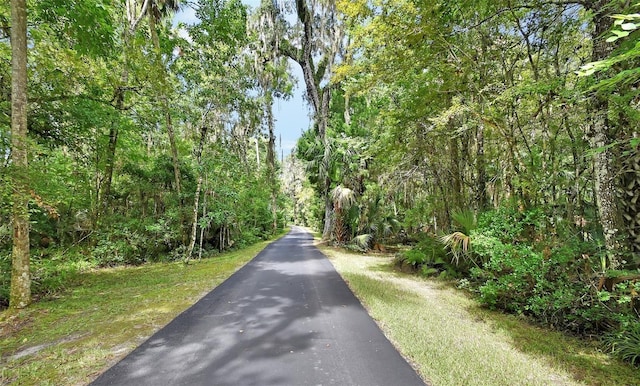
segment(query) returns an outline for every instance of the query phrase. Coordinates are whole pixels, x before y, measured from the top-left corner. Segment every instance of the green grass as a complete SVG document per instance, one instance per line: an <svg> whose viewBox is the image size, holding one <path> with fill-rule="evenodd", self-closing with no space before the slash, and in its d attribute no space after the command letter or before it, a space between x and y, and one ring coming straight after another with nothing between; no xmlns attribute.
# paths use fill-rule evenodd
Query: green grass
<svg viewBox="0 0 640 386"><path fill-rule="evenodd" d="M198 261L193 259L187 267L181 263L150 264L138 267L126 267L98 270L79 275L74 285L62 293L40 301L17 313L11 314L7 311L0 313L0 384L39 385L56 385L87 384L212 289L218 285L259 253L270 242L263 242L245 249Z"/></svg>
<svg viewBox="0 0 640 386"><path fill-rule="evenodd" d="M640 385L640 371L601 353L586 342L530 325L517 317L483 309L469 296L445 283L395 272L390 268L392 258L347 253L341 250L323 247L323 251L328 255L334 265L401 353L416 367L423 378L436 386L451 385L572 385L576 384L597 385Z"/></svg>

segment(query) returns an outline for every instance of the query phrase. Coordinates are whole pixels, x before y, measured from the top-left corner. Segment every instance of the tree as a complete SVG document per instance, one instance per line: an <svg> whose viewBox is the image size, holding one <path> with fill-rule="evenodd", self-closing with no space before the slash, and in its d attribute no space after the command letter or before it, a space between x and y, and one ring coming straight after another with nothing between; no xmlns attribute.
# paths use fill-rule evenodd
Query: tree
<svg viewBox="0 0 640 386"><path fill-rule="evenodd" d="M612 146L617 140L608 118L609 110L609 101L607 97L601 94L594 94L590 99L592 111L590 133L591 146L595 151L594 159L595 189L598 211L605 238L605 244L608 252L609 266L612 270L620 268L626 249L626 244L622 236L624 225L617 195L616 158ZM613 25L613 21L610 16L609 0L594 0L586 2L586 6L593 14L593 28L592 37L593 45L592 58L594 62L606 60L613 49L603 38Z"/></svg>
<svg viewBox="0 0 640 386"><path fill-rule="evenodd" d="M288 4L295 10L296 26L289 26L282 9L275 5L262 8L269 11L272 18L270 24L274 25L272 40L273 49L297 63L302 70L308 98L312 106L317 134L324 146L324 155L319 171L321 178L319 185L319 190L325 206L323 238L330 238L331 224L332 202L330 195L331 181L328 171L331 157L331 150L327 140L327 129L331 96L333 85L331 81L332 70L338 59L342 54L344 34L338 17L335 0L319 1L296 0Z"/></svg>
<svg viewBox="0 0 640 386"><path fill-rule="evenodd" d="M258 81L259 91L262 97L265 124L267 128L268 136L267 158L266 156L268 177L271 182L271 205L273 220L273 229L277 229L278 209L277 205L279 188L276 176L275 135L275 122L273 114L273 105L275 98L290 98L293 87L287 73L288 67L287 58L270 48L271 42L271 36L274 26L270 17L270 8L273 4L263 2L262 8L258 10L255 17L250 26L256 34L255 41L252 51L254 57L252 63L254 73Z"/></svg>
<svg viewBox="0 0 640 386"><path fill-rule="evenodd" d="M191 258L196 241L200 200L204 179L203 154L210 129L220 128L228 119L234 106L239 105L246 91L240 66L237 62L240 49L246 44L246 8L237 0L201 0L197 13L201 23L189 29L193 42L187 53L187 59L184 65L188 72L188 76L185 80L197 93L197 107L201 110L200 119L196 124L199 129L199 140L195 153L198 176L194 200L193 219L190 240L183 260L187 261Z"/></svg>
<svg viewBox="0 0 640 386"><path fill-rule="evenodd" d="M165 65L163 62L159 39L156 26L163 18L180 9L181 2L173 0L148 0L150 3L147 9L149 21L149 27L155 53L155 63L160 72L159 88L158 92L165 119L165 124L167 131L173 163L175 183L178 195L181 195L181 189L179 159L174 130L167 94L167 86Z"/></svg>
<svg viewBox="0 0 640 386"><path fill-rule="evenodd" d="M640 68L634 65L633 60L640 55L640 44L636 41L638 27L636 23L640 18L639 14L616 14L611 16L614 21L606 43L613 43L617 41L623 41L622 45L607 56L604 48L599 48L603 52L593 59L598 59L583 66L579 72L580 76L589 76L597 74L598 83L592 87L592 99L600 100L612 94L628 94L633 95L634 91L624 89L637 83L640 75ZM622 204L622 208L613 208L609 205L609 210L615 209L617 213L612 214L605 210L604 218L615 217L606 224L610 228L618 231L614 233L607 230L608 244L613 260L614 266L618 266L621 253L626 248L619 236L620 230L613 221L617 221L620 227L619 213L626 221L631 245L636 253L640 252L640 223L637 193L637 183L639 179L640 169L636 166L639 156L637 148L639 141L636 135L630 138L628 148L624 143L625 138L612 138L608 146L603 143L607 139L601 135L608 131L598 131L600 135L594 138L596 159L604 159L610 161L610 148L618 141L623 141L620 145L627 149L628 156L624 166L625 173L621 176L611 174L610 168L603 169L610 172L609 179L604 179L610 184L615 183L617 178L621 179L616 185L623 192L621 202L614 198L616 204ZM600 41L605 36L597 36ZM626 39L631 36L636 38ZM602 175L602 170L597 173Z"/></svg>
<svg viewBox="0 0 640 386"><path fill-rule="evenodd" d="M14 169L13 178L14 183L13 206L13 237L12 270L10 302L10 307L14 309L24 308L31 303L30 270L29 219L28 145L27 108L27 11L26 0L11 0L11 7L12 87L11 112L12 163Z"/></svg>

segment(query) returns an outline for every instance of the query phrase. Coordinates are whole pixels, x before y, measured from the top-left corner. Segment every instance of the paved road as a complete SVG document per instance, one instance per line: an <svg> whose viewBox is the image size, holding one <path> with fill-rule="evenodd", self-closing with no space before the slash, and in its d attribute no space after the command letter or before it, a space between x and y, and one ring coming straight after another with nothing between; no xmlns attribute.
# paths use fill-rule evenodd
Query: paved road
<svg viewBox="0 0 640 386"><path fill-rule="evenodd" d="M288 235L269 246L250 263L174 320L96 380L93 385L361 385L408 385L425 385L412 369L383 335L324 255L312 245L312 236L300 228L294 228Z"/></svg>

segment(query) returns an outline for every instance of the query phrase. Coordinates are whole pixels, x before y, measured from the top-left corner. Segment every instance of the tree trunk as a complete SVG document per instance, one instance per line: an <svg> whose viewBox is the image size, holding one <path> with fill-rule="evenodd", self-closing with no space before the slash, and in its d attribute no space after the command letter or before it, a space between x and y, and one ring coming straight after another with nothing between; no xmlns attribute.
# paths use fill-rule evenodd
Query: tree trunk
<svg viewBox="0 0 640 386"><path fill-rule="evenodd" d="M115 157L119 132L119 123L117 117L115 117L111 125L109 133L109 140L106 157L105 166L105 179L101 195L101 199L102 207L100 213L104 214L111 205L111 191L114 167L115 167ZM119 113L123 109L124 97L124 92L121 87L116 90L115 100L116 102L116 109Z"/></svg>
<svg viewBox="0 0 640 386"><path fill-rule="evenodd" d="M477 184L476 200L479 212L484 211L487 207L486 177L486 168L484 144L484 124L481 122L477 128L476 135L477 148L476 155Z"/></svg>
<svg viewBox="0 0 640 386"><path fill-rule="evenodd" d="M205 227L201 227L200 231L199 248L198 256L198 260L201 260L203 252L203 242ZM206 197L207 199L207 192L206 189L203 195L202 210L202 218L203 218L207 215L206 211L207 207ZM204 182L206 186L207 184L206 178Z"/></svg>
<svg viewBox="0 0 640 386"><path fill-rule="evenodd" d="M320 185L319 187L320 193L325 202L325 214L323 232L323 239L328 239L331 234L331 215L333 211L332 202L329 197L331 182L329 171L331 152L327 143L326 134L331 93L331 84L322 87L321 82L329 73L339 49L334 42L319 55L314 53L314 10L308 6L304 0L295 0L296 14L299 21L302 25L302 34L300 38L301 50L293 50L291 44L281 44L281 52L298 63L302 70L308 96L312 106L319 137L325 149L321 166L319 172ZM314 58L317 58L318 67L314 65Z"/></svg>
<svg viewBox="0 0 640 386"><path fill-rule="evenodd" d="M267 116L267 120L269 135L269 140L267 152L267 161L269 178L269 182L271 190L271 200L272 222L272 228L274 232L277 228L277 194L278 192L275 171L275 129L272 105L273 100L269 97L267 100L267 104L265 107Z"/></svg>
<svg viewBox="0 0 640 386"><path fill-rule="evenodd" d="M194 201L193 219L190 242L184 259L185 263L188 263L193 252L197 236L197 228L200 194L202 189L203 181L202 156L208 128L203 119L201 130L201 136L196 155L198 166L198 175L197 184Z"/></svg>
<svg viewBox="0 0 640 386"><path fill-rule="evenodd" d="M464 209L463 198L463 193L462 182L459 163L460 157L460 153L458 143L458 139L453 135L454 129L453 125L449 126L451 138L449 139L450 145L451 169L450 168L452 188L451 196L452 194L453 211L460 211Z"/></svg>
<svg viewBox="0 0 640 386"><path fill-rule="evenodd" d="M318 129L323 144L324 150L321 172L320 177L324 179L323 196L325 199L325 215L323 233L323 239L327 239L330 238L332 227L332 222L331 215L333 212L333 203L330 198L331 184L331 179L329 170L331 161L331 147L328 142L326 132L328 124L329 111L331 94L331 85L326 85L321 92L321 100L320 109L317 113Z"/></svg>
<svg viewBox="0 0 640 386"><path fill-rule="evenodd" d="M166 79L167 75L162 59L160 49L159 40L156 28L156 21L154 15L149 15L149 27L152 40L154 46L156 66L160 72L160 83L159 98L164 114L168 138L169 138L171 154L173 163L176 192L181 196L181 182L178 153L176 144L175 137L166 89L167 85ZM182 200L180 200L180 205L182 205Z"/></svg>
<svg viewBox="0 0 640 386"><path fill-rule="evenodd" d="M13 195L13 209L12 213L13 225L12 272L10 295L10 309L22 309L31 303L30 281L29 216L28 206L29 200L28 165L28 157L27 94L27 23L26 0L11 0L11 17L12 23L11 32L12 68L11 127L13 176L15 188Z"/></svg>
<svg viewBox="0 0 640 386"><path fill-rule="evenodd" d="M591 99L591 125L589 134L591 146L595 153L594 159L595 181L595 195L601 225L603 229L610 269L618 269L622 263L622 257L625 251L625 242L621 240L624 230L624 225L616 192L617 179L616 172L616 158L612 146L616 139L609 126L608 115L609 106L607 97L596 93ZM611 28L613 19L602 12L609 1L599 0L589 3L588 7L594 14L593 22L594 26L592 36L593 44L592 61L599 61L607 58L611 52L612 45L604 41L603 36Z"/></svg>

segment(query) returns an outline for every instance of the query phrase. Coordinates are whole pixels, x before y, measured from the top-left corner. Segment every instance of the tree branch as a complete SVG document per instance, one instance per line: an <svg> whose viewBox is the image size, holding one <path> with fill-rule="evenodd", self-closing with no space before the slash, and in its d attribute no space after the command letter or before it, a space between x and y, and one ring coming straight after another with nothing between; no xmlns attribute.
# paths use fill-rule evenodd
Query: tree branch
<svg viewBox="0 0 640 386"><path fill-rule="evenodd" d="M151 0L145 0L142 7L141 12L137 19L132 23L130 27L130 31L133 33L136 29L138 25L145 16L146 16L148 7L149 7L150 1ZM132 15L133 17L133 13L132 11Z"/></svg>

